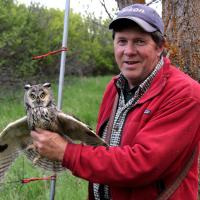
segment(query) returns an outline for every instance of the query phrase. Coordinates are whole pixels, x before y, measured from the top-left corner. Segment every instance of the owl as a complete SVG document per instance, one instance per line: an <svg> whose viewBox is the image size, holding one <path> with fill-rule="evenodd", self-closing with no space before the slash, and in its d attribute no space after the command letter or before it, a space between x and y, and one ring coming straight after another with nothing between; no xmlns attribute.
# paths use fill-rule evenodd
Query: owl
<svg viewBox="0 0 200 200"><path fill-rule="evenodd" d="M82 142L86 144L96 146L100 145L107 146L107 144L97 135L87 125L68 114L63 113L62 111L57 109L52 92L50 83L43 83L45 84L31 85L25 85L24 105L26 112L26 116L23 117L7 125L7 126L0 134L0 182L2 181L6 171L7 171L19 154L24 153L28 159L32 161L34 165L49 171L58 172L64 170L64 169L59 161L51 161L44 157L40 156L35 147L33 147L33 143L32 139L30 135L30 131L36 129L34 128L39 128L59 133L63 137L73 142Z"/></svg>

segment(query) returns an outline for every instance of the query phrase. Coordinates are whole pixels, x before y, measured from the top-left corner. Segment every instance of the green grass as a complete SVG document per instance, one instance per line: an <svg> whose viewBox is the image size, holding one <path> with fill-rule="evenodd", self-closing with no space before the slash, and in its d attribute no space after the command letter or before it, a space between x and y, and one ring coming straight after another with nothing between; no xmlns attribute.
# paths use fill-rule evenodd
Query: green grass
<svg viewBox="0 0 200 200"><path fill-rule="evenodd" d="M77 117L95 129L99 105L106 85L111 78L107 76L105 77L77 78L71 77L70 78L66 77L66 83L63 90L63 97L62 110L65 112L70 113ZM39 181L23 184L19 181L23 178L38 177L49 176L53 174L34 167L32 165L24 156L20 156L9 170L4 180L3 184L0 184L0 199L3 200L48 200L50 195L50 181ZM71 175L69 171L58 173L56 183L56 193L55 200L87 200L87 181L78 178ZM0 131L9 123L25 115L23 103L23 89L9 93L4 92L4 98L0 98ZM52 87L57 100L57 85L53 84Z"/></svg>

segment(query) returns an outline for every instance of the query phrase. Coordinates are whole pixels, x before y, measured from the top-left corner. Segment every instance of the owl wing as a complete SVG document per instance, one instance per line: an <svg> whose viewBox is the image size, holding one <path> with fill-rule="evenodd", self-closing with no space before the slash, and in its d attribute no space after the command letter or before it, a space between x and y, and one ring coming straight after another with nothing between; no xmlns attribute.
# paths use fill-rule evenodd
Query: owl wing
<svg viewBox="0 0 200 200"><path fill-rule="evenodd" d="M90 129L87 125L80 121L70 115L66 114L62 112L59 112L57 116L59 122L61 127L61 131L58 132L60 132L68 138L69 138L73 141L80 141L84 143L89 145L98 146L102 145L103 146L107 146L107 145L104 140L99 137L95 132Z"/></svg>
<svg viewBox="0 0 200 200"><path fill-rule="evenodd" d="M2 182L3 177L5 173L20 153L22 149L26 148L31 142L30 131L28 128L27 119L26 115L25 117L19 119L7 125L7 126L0 134L0 182Z"/></svg>

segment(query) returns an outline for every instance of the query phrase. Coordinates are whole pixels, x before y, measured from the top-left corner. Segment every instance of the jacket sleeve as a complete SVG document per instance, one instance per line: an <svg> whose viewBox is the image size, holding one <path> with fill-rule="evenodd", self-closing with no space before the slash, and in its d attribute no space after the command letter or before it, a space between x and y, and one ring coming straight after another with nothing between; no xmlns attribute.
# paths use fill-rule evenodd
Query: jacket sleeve
<svg viewBox="0 0 200 200"><path fill-rule="evenodd" d="M78 144L69 144L66 149L63 161L63 166L71 170L73 174L77 176L93 182L111 185L115 186L134 187L147 184L160 178L171 167L173 167L181 169L189 155L192 154L192 151L200 137L200 125L198 121L200 110L200 103L192 98L184 98L165 104L137 134L137 135L132 146L112 147L107 148L103 147L98 147L86 146Z"/></svg>

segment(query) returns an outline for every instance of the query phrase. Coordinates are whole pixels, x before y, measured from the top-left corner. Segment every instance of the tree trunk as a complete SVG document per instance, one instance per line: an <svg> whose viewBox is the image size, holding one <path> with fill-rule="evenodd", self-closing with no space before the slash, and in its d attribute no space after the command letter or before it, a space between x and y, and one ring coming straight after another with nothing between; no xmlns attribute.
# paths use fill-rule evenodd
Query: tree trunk
<svg viewBox="0 0 200 200"><path fill-rule="evenodd" d="M165 26L165 31L168 43L168 46L172 63L181 68L184 72L188 74L193 78L200 82L200 23L200 0L194 0L193 1L187 0L163 0L162 2L163 14L162 12L163 19Z"/></svg>
<svg viewBox="0 0 200 200"><path fill-rule="evenodd" d="M162 4L163 12L162 14L165 26L165 31L167 39L169 43L168 47L170 51L170 56L172 63L181 68L184 72L188 74L193 78L200 82L200 11L199 13L200 7L200 0L162 0ZM200 172L199 174L199 197L200 195ZM199 173L200 171L200 156L199 158Z"/></svg>
<svg viewBox="0 0 200 200"><path fill-rule="evenodd" d="M116 0L117 3L120 10L125 7L132 4L137 3L145 4L145 0Z"/></svg>

